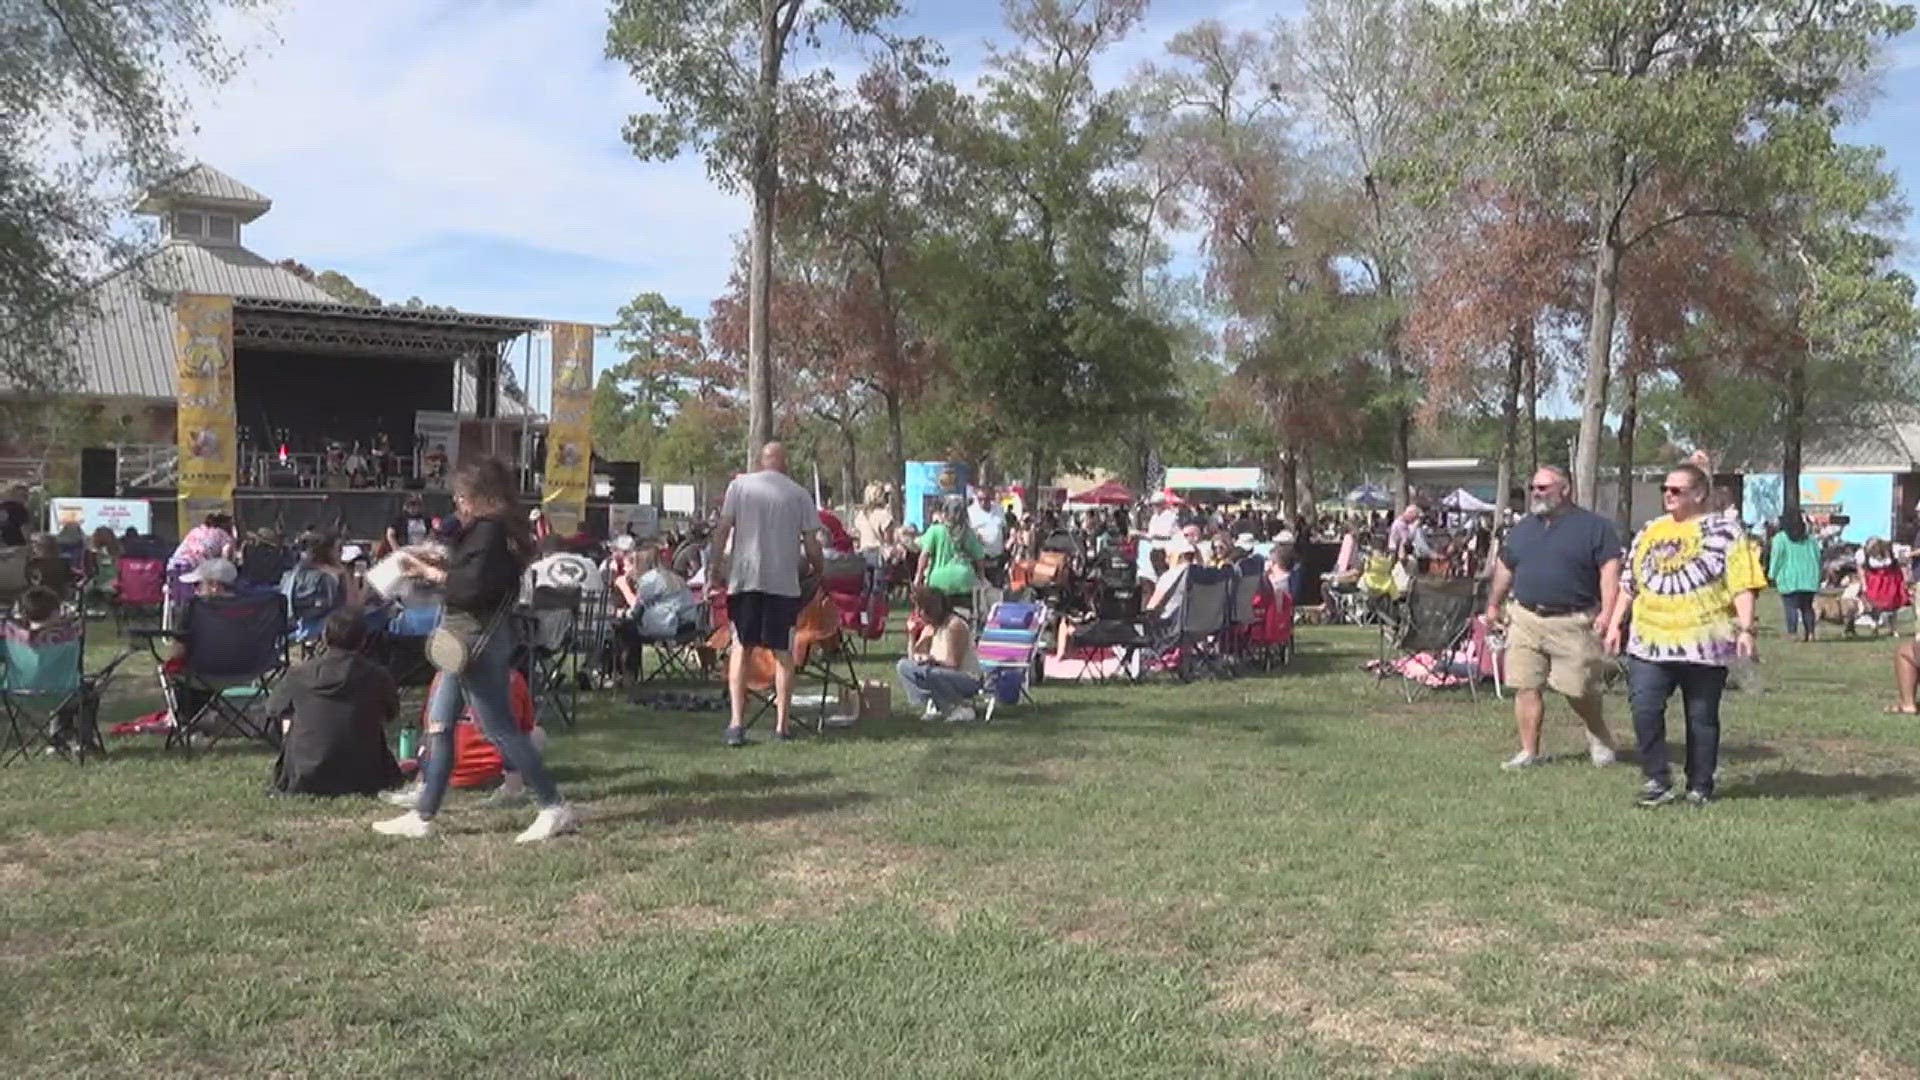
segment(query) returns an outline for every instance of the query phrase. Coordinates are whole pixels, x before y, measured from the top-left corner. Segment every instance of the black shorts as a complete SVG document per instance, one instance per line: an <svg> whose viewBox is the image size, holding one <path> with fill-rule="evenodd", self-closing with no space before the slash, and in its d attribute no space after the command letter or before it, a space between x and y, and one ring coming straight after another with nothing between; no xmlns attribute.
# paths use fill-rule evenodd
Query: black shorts
<svg viewBox="0 0 1920 1080"><path fill-rule="evenodd" d="M765 648L777 652L790 652L793 629L801 609L801 599L760 592L743 592L728 596L728 614L738 641L744 646Z"/></svg>

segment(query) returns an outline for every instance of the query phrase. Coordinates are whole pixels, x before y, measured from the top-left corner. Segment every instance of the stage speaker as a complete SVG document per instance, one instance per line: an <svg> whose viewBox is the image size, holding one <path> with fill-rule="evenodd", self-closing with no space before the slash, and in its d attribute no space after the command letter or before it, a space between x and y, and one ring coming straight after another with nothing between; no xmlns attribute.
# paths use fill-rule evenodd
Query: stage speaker
<svg viewBox="0 0 1920 1080"><path fill-rule="evenodd" d="M80 459L80 485L82 498L114 498L117 494L118 470L118 451L114 448L82 448Z"/></svg>
<svg viewBox="0 0 1920 1080"><path fill-rule="evenodd" d="M637 503L641 476L641 465L636 462L602 462L601 464L611 483L610 502L617 504L628 504Z"/></svg>

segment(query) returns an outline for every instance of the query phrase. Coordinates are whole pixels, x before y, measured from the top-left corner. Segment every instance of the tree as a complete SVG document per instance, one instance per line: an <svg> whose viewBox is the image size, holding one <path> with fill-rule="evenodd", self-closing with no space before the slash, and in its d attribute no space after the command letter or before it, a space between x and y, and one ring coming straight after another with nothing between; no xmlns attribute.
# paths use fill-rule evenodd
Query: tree
<svg viewBox="0 0 1920 1080"><path fill-rule="evenodd" d="M1138 147L1122 99L1093 86L1092 61L1139 24L1144 0L1017 0L1006 9L1016 45L993 55L975 122L964 126L955 141L974 197L954 215L952 231L932 245L933 279L922 298L964 394L976 397L1007 448L1022 458L1029 491L1040 488L1051 465L1082 466L1093 443L1161 407L1170 391L1168 346L1163 328L1126 305L1128 261L1118 242L1139 220L1137 193L1118 182L1118 171Z"/></svg>
<svg viewBox="0 0 1920 1080"><path fill-rule="evenodd" d="M1317 118L1322 142L1331 150L1345 185L1364 198L1364 212L1354 216L1345 258L1358 268L1364 289L1381 303L1379 351L1385 363L1385 389L1375 407L1387 421L1395 504L1403 507L1409 496L1407 461L1413 409L1420 394L1407 368L1398 311L1412 284L1414 240L1423 226L1415 201L1386 175L1390 165L1412 153L1429 107L1432 63L1425 25L1426 4L1411 0L1311 0L1292 43L1298 98Z"/></svg>
<svg viewBox="0 0 1920 1080"><path fill-rule="evenodd" d="M86 0L41 0L8 6L0 33L0 188L0 376L17 392L32 393L71 384L73 362L64 332L86 308L87 267L124 258L131 246L113 233L119 190L144 190L179 168L174 146L183 106L182 83L192 79L216 84L233 72L233 55L220 43L216 28L227 9L252 7L252 0L139 0L110 4Z"/></svg>
<svg viewBox="0 0 1920 1080"><path fill-rule="evenodd" d="M788 229L815 244L841 248L847 265L842 315L855 321L872 345L856 354L867 366L858 374L876 397L884 413L893 514L902 521L906 460L905 412L923 396L931 376L932 350L909 311L911 292L920 273L924 245L937 217L956 198L941 141L960 108L956 89L932 79L916 64L895 59L875 65L860 77L851 93L817 101L794 114L783 150L789 186L782 213Z"/></svg>
<svg viewBox="0 0 1920 1080"><path fill-rule="evenodd" d="M737 382L738 369L711 352L701 324L656 293L643 293L621 308L615 328L615 345L624 357L602 373L596 385L591 414L595 449L613 460L645 461L659 471L667 468L655 455L666 452L676 464L697 460L685 444L699 431L729 430L723 418L738 411L730 388ZM677 448L669 452L662 446L680 412L699 405L700 416L677 429Z"/></svg>
<svg viewBox="0 0 1920 1080"><path fill-rule="evenodd" d="M612 11L607 43L608 56L623 62L656 102L659 111L631 116L624 137L642 160L668 160L690 147L703 151L711 177L731 189L748 188L753 204L750 244L747 454L751 459L774 434L774 397L769 309L773 270L775 217L780 191L779 151L784 107L795 98L818 92L832 80L826 69L782 82L797 43L818 49L823 31L833 30L855 37L881 34L883 25L900 12L898 0L618 0Z"/></svg>
<svg viewBox="0 0 1920 1080"><path fill-rule="evenodd" d="M1875 0L1473 0L1439 17L1442 89L1449 107L1434 111L1431 123L1454 136L1435 143L1448 148L1467 132L1499 149L1493 160L1543 172L1585 205L1591 275L1575 486L1581 498L1590 500L1597 484L1623 266L1663 232L1679 223L1702 216L1739 217L1778 189L1802 143L1795 134L1810 117L1831 126L1839 118L1831 103L1845 82L1868 68L1879 40L1912 27L1911 8ZM1679 189L1668 181L1685 181L1684 198L1657 217L1636 212ZM1457 158L1427 163L1455 177L1479 163Z"/></svg>
<svg viewBox="0 0 1920 1080"><path fill-rule="evenodd" d="M371 307L388 306L376 295L359 285L344 273L332 270L316 272L304 264L290 258L281 260L276 265L291 272L324 291L341 303ZM417 306L419 302L416 297L405 306Z"/></svg>

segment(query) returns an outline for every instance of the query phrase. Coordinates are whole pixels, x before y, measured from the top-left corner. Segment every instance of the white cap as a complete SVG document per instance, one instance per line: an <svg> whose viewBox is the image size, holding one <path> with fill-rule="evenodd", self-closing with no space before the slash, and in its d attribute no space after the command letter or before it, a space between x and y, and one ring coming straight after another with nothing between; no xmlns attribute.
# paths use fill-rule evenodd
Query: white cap
<svg viewBox="0 0 1920 1080"><path fill-rule="evenodd" d="M340 550L340 558L343 563L351 563L357 561L365 554L365 550L358 544L348 544Z"/></svg>
<svg viewBox="0 0 1920 1080"><path fill-rule="evenodd" d="M236 565L225 559L213 558L204 561L193 570L181 576L180 580L185 583L194 584L205 582L226 585L232 585L238 581L238 571Z"/></svg>
<svg viewBox="0 0 1920 1080"><path fill-rule="evenodd" d="M1238 547L1250 549L1255 545L1256 539L1252 533L1247 533L1243 532L1237 536L1235 542Z"/></svg>
<svg viewBox="0 0 1920 1080"><path fill-rule="evenodd" d="M1275 537L1276 544L1291 544L1295 542L1295 533L1291 530L1281 530Z"/></svg>

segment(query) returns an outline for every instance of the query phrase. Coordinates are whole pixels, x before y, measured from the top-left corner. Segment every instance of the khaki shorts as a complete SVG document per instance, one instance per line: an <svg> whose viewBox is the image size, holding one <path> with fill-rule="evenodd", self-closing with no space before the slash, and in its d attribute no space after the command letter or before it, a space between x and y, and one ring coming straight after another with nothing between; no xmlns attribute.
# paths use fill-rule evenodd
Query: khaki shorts
<svg viewBox="0 0 1920 1080"><path fill-rule="evenodd" d="M1602 644L1592 627L1595 612L1542 617L1514 603L1507 608L1508 623L1506 665L1506 682L1516 690L1538 690L1548 687L1571 699L1595 698L1603 692L1605 663Z"/></svg>

